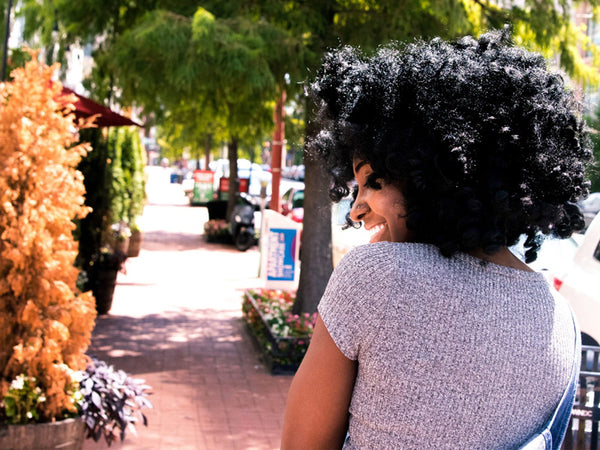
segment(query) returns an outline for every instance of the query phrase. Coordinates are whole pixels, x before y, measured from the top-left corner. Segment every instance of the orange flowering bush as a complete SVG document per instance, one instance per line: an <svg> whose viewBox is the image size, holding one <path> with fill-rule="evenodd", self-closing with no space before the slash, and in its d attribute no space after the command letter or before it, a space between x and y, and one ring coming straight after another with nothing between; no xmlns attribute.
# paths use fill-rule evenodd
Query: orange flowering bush
<svg viewBox="0 0 600 450"><path fill-rule="evenodd" d="M81 293L75 288L79 270L74 267L78 247L71 234L75 227L72 219L84 217L89 210L84 205L83 177L75 167L89 149L86 145L75 145L74 114L64 114L73 108L61 96L61 84L51 81L56 66L48 67L37 62L37 54L24 68L12 72L13 82L0 84L0 226L0 400L9 392L11 381L22 375L34 378L45 399L38 407L39 421L49 421L77 413L73 398L73 372L86 369L87 357L83 354L89 345L96 312L92 293Z"/></svg>

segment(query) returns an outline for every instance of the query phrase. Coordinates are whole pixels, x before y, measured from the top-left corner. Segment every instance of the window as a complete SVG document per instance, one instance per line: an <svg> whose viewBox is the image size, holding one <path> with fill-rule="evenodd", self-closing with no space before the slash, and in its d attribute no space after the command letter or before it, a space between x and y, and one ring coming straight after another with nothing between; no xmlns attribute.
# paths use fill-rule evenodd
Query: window
<svg viewBox="0 0 600 450"><path fill-rule="evenodd" d="M295 192L292 198L292 208L303 208L304 191L298 191L296 192Z"/></svg>

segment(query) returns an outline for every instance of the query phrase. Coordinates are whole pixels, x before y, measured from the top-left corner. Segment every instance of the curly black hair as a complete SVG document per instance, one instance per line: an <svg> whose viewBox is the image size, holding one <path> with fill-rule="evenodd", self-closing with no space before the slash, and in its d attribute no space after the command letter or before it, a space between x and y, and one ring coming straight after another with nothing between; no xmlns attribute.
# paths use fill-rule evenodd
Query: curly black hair
<svg viewBox="0 0 600 450"><path fill-rule="evenodd" d="M575 100L559 74L550 72L543 56L514 46L506 29L486 33L478 39L467 37L449 43L438 38L405 44L393 43L380 47L371 57L355 47L344 46L326 54L321 69L307 90L319 107L315 122L321 132L307 143L309 153L324 159L332 178L331 198L336 201L347 195L353 178L352 161L354 156L369 162L375 174L370 179L374 188L377 180L400 181L406 202L407 226L413 233L414 241L435 244L445 256L481 248L489 254L516 243L522 234L526 234L526 262L535 260L543 234L564 238L584 226L582 215L574 203L588 194L589 182L584 179L586 163L592 158L589 140Z"/></svg>

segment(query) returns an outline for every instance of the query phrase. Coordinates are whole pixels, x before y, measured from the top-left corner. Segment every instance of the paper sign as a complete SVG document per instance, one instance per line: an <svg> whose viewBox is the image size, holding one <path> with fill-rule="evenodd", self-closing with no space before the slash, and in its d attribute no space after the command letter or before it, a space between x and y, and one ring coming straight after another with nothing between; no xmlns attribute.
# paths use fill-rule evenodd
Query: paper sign
<svg viewBox="0 0 600 450"><path fill-rule="evenodd" d="M260 275L265 281L265 288L272 289L292 290L297 289L299 277L299 245L301 225L278 213L270 210L264 210L262 219L260 244L261 258Z"/></svg>
<svg viewBox="0 0 600 450"><path fill-rule="evenodd" d="M286 281L294 281L295 275L295 254L297 231L294 229L270 228L268 231L268 253L267 280Z"/></svg>

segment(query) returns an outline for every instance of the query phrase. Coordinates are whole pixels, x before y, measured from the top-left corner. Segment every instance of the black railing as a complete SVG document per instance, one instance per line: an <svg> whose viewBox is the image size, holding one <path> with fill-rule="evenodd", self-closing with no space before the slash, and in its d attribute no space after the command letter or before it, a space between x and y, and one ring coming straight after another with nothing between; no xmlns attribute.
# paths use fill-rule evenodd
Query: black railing
<svg viewBox="0 0 600 450"><path fill-rule="evenodd" d="M582 346L582 360L577 393L567 433L562 448L566 450L575 449L583 449L598 450L599 446L599 438L598 434L600 421L600 347L594 346Z"/></svg>

